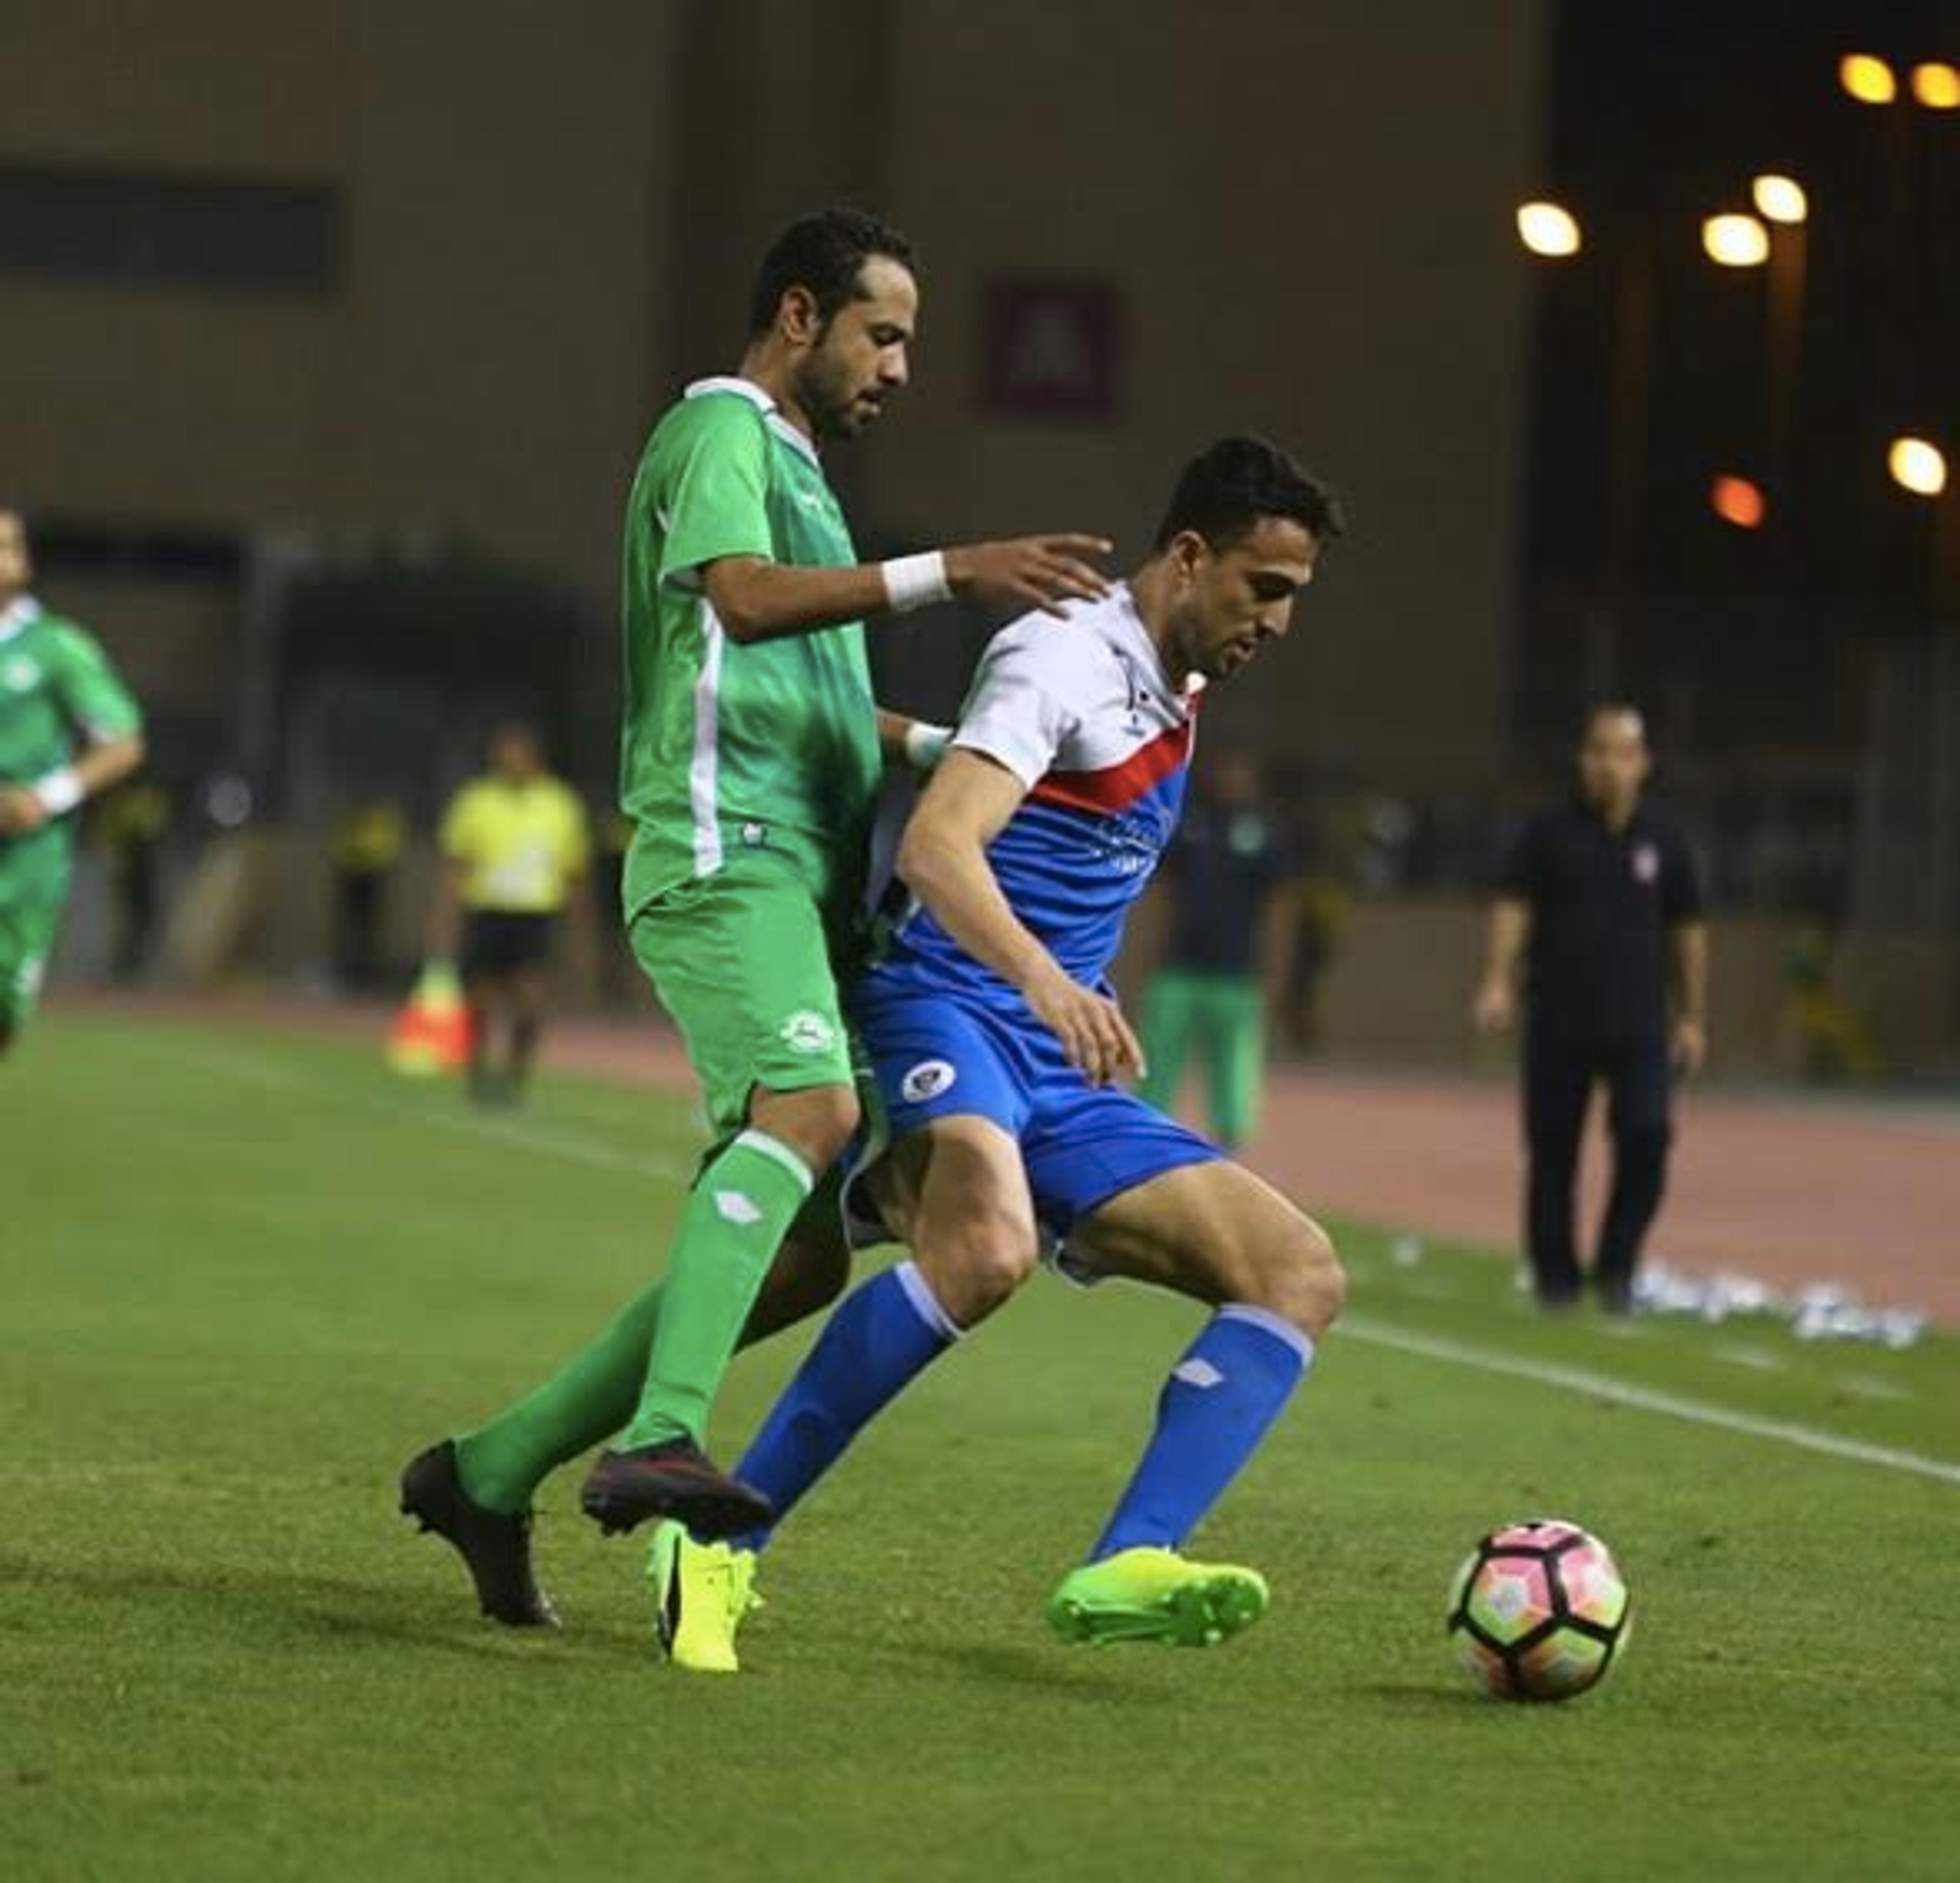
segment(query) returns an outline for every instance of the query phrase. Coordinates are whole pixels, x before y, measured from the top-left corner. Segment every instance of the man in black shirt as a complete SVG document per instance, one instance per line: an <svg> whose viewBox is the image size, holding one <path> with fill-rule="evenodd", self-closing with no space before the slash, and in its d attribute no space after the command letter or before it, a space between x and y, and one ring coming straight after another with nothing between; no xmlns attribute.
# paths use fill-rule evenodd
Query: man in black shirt
<svg viewBox="0 0 1960 1883"><path fill-rule="evenodd" d="M1266 1019L1262 959L1268 911L1292 872L1282 835L1263 799L1258 771L1243 755L1227 753L1213 764L1165 854L1161 869L1172 894L1170 924L1163 961L1146 997L1141 1039L1147 1069L1139 1094L1163 1111L1172 1108L1192 1045L1199 1045L1208 1064L1211 1131L1227 1149L1241 1148L1255 1131L1263 1083Z"/></svg>
<svg viewBox="0 0 1960 1883"><path fill-rule="evenodd" d="M1577 798L1538 813L1526 824L1510 854L1490 915L1485 969L1474 1004L1479 1030L1499 1033L1513 1024L1515 972L1521 955L1528 961L1523 1047L1524 1117L1528 1149L1526 1245L1538 1300L1550 1309L1572 1304L1584 1280L1574 1245L1574 1185L1588 1103L1596 1081L1608 1083L1615 1172L1589 1278L1608 1312L1628 1312L1641 1244L1662 1196L1670 1137L1670 1073L1694 1073L1705 1058L1707 949L1700 886L1692 856L1675 827L1641 800L1650 762L1641 714L1618 703L1592 712L1579 751Z"/></svg>

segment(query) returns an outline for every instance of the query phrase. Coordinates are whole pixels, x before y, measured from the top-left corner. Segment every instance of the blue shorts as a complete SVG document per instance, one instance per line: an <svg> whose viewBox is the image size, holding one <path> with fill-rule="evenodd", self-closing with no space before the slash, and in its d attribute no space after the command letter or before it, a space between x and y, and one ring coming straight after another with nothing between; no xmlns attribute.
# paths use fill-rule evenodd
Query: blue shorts
<svg viewBox="0 0 1960 1883"><path fill-rule="evenodd" d="M1223 1153L1209 1140L1120 1088L1094 1086L1065 1059L1059 1040L1029 1016L1018 1019L938 985L928 990L876 973L857 984L851 1010L892 1142L940 1118L974 1115L989 1119L1017 1139L1039 1223L1059 1242L1077 1223L1112 1198L1175 1168L1220 1160Z"/></svg>

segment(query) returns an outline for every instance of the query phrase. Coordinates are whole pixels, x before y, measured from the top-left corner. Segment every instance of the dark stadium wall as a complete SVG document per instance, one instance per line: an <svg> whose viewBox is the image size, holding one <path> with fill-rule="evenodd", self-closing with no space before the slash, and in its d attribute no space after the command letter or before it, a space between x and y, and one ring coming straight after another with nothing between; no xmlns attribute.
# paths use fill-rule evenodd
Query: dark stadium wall
<svg viewBox="0 0 1960 1883"><path fill-rule="evenodd" d="M1510 214L1535 164L1544 17L1541 0L1496 0L1472 9L1421 0L1378 6L1182 0L866 1L826 11L762 0L719 0L691 12L680 126L691 154L680 226L689 253L708 262L670 313L683 373L722 358L749 258L786 216L825 195L859 194L883 205L918 243L926 279L914 386L899 415L838 463L859 522L896 539L1074 524L1105 530L1136 554L1182 455L1228 428L1270 431L1310 457L1349 493L1356 526L1271 673L1215 701L1213 733L1389 790L1480 790L1496 775L1509 692L1526 279L1516 253ZM988 296L1012 276L1057 276L1114 300L1124 336L1112 411L1096 422L990 409Z"/></svg>
<svg viewBox="0 0 1960 1883"><path fill-rule="evenodd" d="M321 435L331 416L342 310L331 297L254 296L186 287L131 286L81 272L27 274L0 266L0 410L5 412L8 482L35 511L228 526L269 515L305 517L317 508ZM346 34L326 12L224 3L87 8L30 0L7 9L9 106L0 116L0 163L10 172L79 173L147 183L161 176L344 181L352 94Z"/></svg>
<svg viewBox="0 0 1960 1883"><path fill-rule="evenodd" d="M1348 494L1354 529L1297 618L1300 641L1207 708L1210 736L1243 738L1278 757L1300 752L1390 789L1426 790L1481 784L1494 768L1508 687L1525 283L1512 250L1510 212L1535 149L1540 9L1533 0L1370 5L1263 3L960 6L900 7L902 81L895 87L894 206L931 241L931 367L873 485L881 512L907 514L909 494L964 485L980 528L1080 522L1107 530L1133 555L1154 524L1179 457L1225 429L1255 428L1297 448ZM1011 269L1100 276L1120 294L1130 339L1117 420L1106 429L985 418L976 411L981 295L989 276Z"/></svg>
<svg viewBox="0 0 1960 1883"><path fill-rule="evenodd" d="M218 528L448 533L533 567L582 599L592 623L584 749L602 765L616 665L612 641L619 501L647 422L684 379L733 364L756 250L788 214L840 194L880 203L916 236L928 272L915 390L884 434L838 460L840 478L867 542L1078 523L1106 529L1136 554L1180 456L1223 428L1256 427L1298 447L1349 493L1356 527L1271 674L1217 701L1214 733L1408 792L1478 788L1495 775L1509 682L1524 286L1509 220L1536 148L1542 0L1309 5L1294 0L869 1L818 7L778 0L584 0L576 10L452 0L326 5L194 0L99 9L24 0L9 9L10 62L35 75L0 115L0 167L301 183L337 192L340 239L332 278L318 292L275 294L0 275L0 388L12 481L43 511ZM1068 275L1122 332L1105 418L1087 423L1004 411L990 399L982 302L1014 276ZM100 620L112 641L141 632L139 584Z"/></svg>
<svg viewBox="0 0 1960 1883"><path fill-rule="evenodd" d="M623 0L582 0L574 31L553 8L438 0L410 7L196 0L87 8L30 0L8 10L8 56L37 79L0 119L0 171L109 176L139 188L173 178L323 185L335 192L339 234L332 276L317 292L257 293L206 283L142 285L0 270L0 393L12 483L40 514L128 526L313 532L339 542L459 541L549 577L584 603L591 624L582 758L595 777L607 765L618 663L613 644L618 510L668 351L654 288L671 245L671 37L679 11ZM154 673L140 652L151 620L182 615L172 583L127 567L78 596L113 644L130 646L153 708L207 724L236 667L237 625L214 614L202 660Z"/></svg>

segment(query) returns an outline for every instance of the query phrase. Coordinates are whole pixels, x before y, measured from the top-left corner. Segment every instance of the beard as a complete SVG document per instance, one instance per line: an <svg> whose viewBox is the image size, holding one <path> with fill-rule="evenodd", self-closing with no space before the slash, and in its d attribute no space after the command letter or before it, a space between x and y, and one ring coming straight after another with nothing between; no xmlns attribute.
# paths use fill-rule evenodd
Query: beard
<svg viewBox="0 0 1960 1883"><path fill-rule="evenodd" d="M866 422L858 402L861 389L854 386L848 367L826 355L820 345L806 364L799 379L798 396L818 438L837 439L853 437L863 430Z"/></svg>

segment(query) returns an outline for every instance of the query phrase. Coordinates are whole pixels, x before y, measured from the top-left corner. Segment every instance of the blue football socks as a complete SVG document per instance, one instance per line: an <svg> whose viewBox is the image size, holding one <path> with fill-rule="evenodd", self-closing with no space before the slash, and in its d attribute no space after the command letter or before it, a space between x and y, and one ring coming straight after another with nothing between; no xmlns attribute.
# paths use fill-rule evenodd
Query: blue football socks
<svg viewBox="0 0 1960 1883"><path fill-rule="evenodd" d="M1233 1305L1219 1309L1174 1367L1160 1397L1156 1427L1134 1476L1090 1557L1092 1562L1137 1546L1177 1548L1226 1490L1260 1443L1312 1362L1312 1341L1290 1323L1257 1306Z"/></svg>
<svg viewBox="0 0 1960 1883"><path fill-rule="evenodd" d="M757 1436L735 1468L735 1477L768 1497L781 1519L845 1452L857 1434L905 1386L958 1338L960 1331L944 1312L914 1263L908 1261L877 1275L854 1290L833 1313L816 1343L770 1412ZM738 1548L760 1549L772 1532L762 1531L730 1540Z"/></svg>

